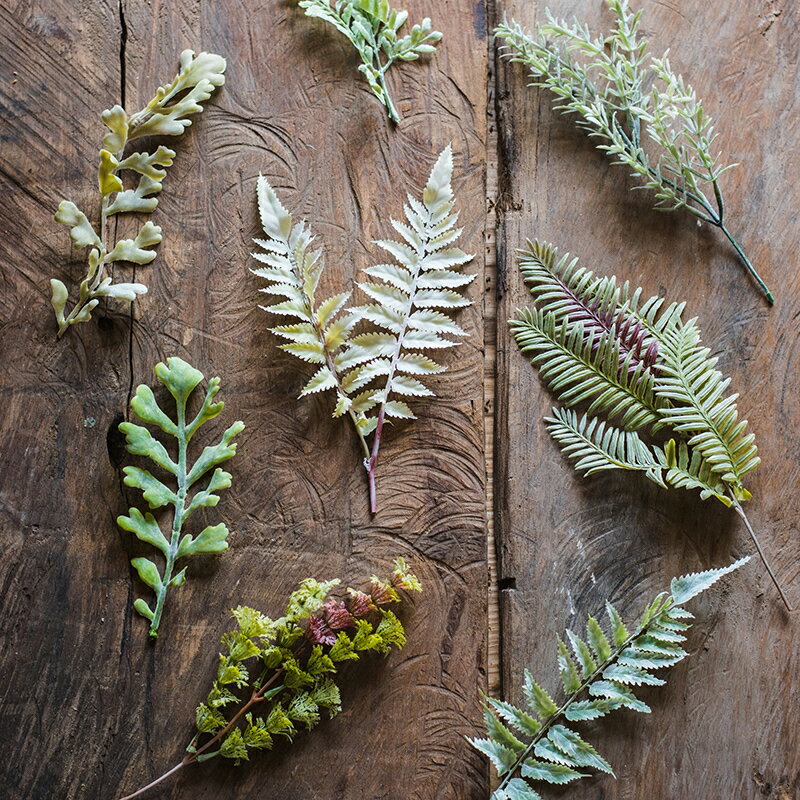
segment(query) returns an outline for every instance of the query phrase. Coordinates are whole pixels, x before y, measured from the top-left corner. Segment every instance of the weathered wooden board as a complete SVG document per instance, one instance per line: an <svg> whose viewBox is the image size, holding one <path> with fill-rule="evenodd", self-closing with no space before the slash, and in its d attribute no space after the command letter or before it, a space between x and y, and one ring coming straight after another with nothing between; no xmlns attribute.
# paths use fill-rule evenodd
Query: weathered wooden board
<svg viewBox="0 0 800 800"><path fill-rule="evenodd" d="M427 592L408 609L409 644L402 653L357 667L344 693L345 711L312 734L240 768L213 762L186 771L161 797L356 797L481 798L485 794L487 766L465 741L479 717L486 658L482 317L486 72L485 14L481 3L408 1L412 20L429 14L446 37L437 57L399 68L392 80L404 122L393 131L357 72L355 53L342 37L287 2L169 2L17 3L0 3L2 227L3 469L0 486L2 504L3 770L4 797L32 799L58 797L112 798L136 788L178 761L192 730L193 709L207 690L229 609L241 601L276 615L295 582L308 575L361 581L403 554L420 574ZM330 420L326 399L294 400L306 378L296 361L276 351L249 267L250 238L258 232L254 195L259 170L271 180L289 206L311 222L327 250L327 287L347 285L379 255L371 240L390 234L389 217L401 215L405 192L421 190L436 154L452 141L465 246L475 253L474 306L460 316L472 338L446 359L451 369L434 382L439 399L419 405L419 421L388 432L379 469L379 514L369 519L364 478L350 428ZM234 485L208 520L225 520L233 532L231 550L220 559L190 566L188 583L172 597L156 647L146 641L146 625L131 609L132 598L144 594L127 561L140 550L113 522L137 497L121 492L120 469L126 457L115 431L136 383L151 382L154 363L177 354L223 381L226 420L243 419L247 426L231 468ZM130 315L114 307L55 341L46 282L52 274L75 286L84 267L51 215L63 195L92 209L100 111L118 100L123 80L126 105L135 107L172 74L182 48L214 50L229 57L228 82L175 148L178 152L154 216L166 235L153 266L140 269L150 291Z"/></svg>
<svg viewBox="0 0 800 800"><path fill-rule="evenodd" d="M750 515L796 605L800 602L798 522L798 344L797 320L800 279L794 265L799 246L797 174L790 145L798 136L798 9L792 4L738 0L723 4L644 2L644 28L657 55L669 46L672 65L692 81L716 121L724 154L743 165L724 177L728 217L779 298L771 311L748 282L725 241L684 214L666 215L652 211L649 195L628 191L631 180L597 151L571 120L557 115L545 90L530 89L520 64L498 67L500 164L498 283L503 293L497 318L505 319L527 302L513 254L527 237L547 240L581 257L584 264L641 284L647 293L688 300L688 314L700 316L706 342L712 343L741 398L740 407L756 434L764 464L752 477ZM523 667L549 678L548 688L555 690L554 635L582 623L588 613L599 614L608 595L632 615L674 575L722 564L753 549L735 515L687 493L668 494L635 476L611 474L582 482L548 437L541 421L553 402L503 326L499 325L495 505L503 606L503 667L505 694L518 699ZM619 712L591 729L619 778L587 781L568 790L571 798L662 800L669 798L794 798L800 796L800 731L798 726L800 637L797 615L787 617L761 565L755 562L694 604L699 621L690 641L692 657L672 671L667 686L647 693L655 711L650 717ZM598 34L611 23L604 3L563 0L549 4L560 17L578 13ZM544 18L545 3L511 0L501 9L528 25Z"/></svg>

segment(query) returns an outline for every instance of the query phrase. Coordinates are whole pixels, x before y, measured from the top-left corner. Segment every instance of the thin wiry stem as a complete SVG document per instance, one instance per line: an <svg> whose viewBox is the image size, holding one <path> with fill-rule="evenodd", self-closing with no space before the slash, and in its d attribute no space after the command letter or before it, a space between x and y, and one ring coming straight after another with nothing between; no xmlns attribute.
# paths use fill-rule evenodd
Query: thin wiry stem
<svg viewBox="0 0 800 800"><path fill-rule="evenodd" d="M760 543L747 517L738 501L734 497L732 491L728 490L733 500L732 506L744 523L754 543L758 553L768 573L779 593L788 611L792 611L793 609L761 547Z"/></svg>

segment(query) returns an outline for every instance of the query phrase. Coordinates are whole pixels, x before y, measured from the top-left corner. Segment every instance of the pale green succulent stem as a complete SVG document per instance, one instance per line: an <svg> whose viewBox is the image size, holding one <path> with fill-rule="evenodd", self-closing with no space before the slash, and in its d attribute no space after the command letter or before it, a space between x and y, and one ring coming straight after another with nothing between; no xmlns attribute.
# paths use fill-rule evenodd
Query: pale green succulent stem
<svg viewBox="0 0 800 800"><path fill-rule="evenodd" d="M176 403L177 415L178 463L177 483L178 487L177 499L174 504L175 508L169 549L165 557L166 561L161 585L157 594L156 604L149 631L150 639L158 638L158 630L169 585L177 556L181 531L185 515L185 503L187 491L186 480L187 446L186 425L185 414L187 401L185 401Z"/></svg>
<svg viewBox="0 0 800 800"><path fill-rule="evenodd" d="M389 117L393 123L398 124L400 120L400 117L391 97L385 80L385 72L392 63L390 60L378 71L378 80L384 95L385 103Z"/></svg>
<svg viewBox="0 0 800 800"><path fill-rule="evenodd" d="M93 299L95 293L102 280L108 252L107 238L108 218L108 209L110 204L111 194L102 197L100 234L101 244L101 250L96 272L90 284L88 277L81 283L79 297L72 309L59 325L57 339L62 336L80 313L88 302ZM116 155L117 161L121 161L128 139Z"/></svg>
<svg viewBox="0 0 800 800"><path fill-rule="evenodd" d="M793 609L772 568L749 521L744 511L734 495L733 491L729 488L729 493L732 500L732 505L736 512L744 523L747 530L768 573L788 611L792 611Z"/></svg>
<svg viewBox="0 0 800 800"><path fill-rule="evenodd" d="M525 760L530 756L538 742L542 739L552 726L566 711L582 692L588 688L601 674L608 667L617 659L625 648L646 631L653 621L669 610L675 605L671 595L658 612L652 615L646 623L641 625L618 646L605 661L592 672L574 692L570 694L558 709L542 722L541 728L519 756L513 765L504 776L498 788L504 789Z"/></svg>

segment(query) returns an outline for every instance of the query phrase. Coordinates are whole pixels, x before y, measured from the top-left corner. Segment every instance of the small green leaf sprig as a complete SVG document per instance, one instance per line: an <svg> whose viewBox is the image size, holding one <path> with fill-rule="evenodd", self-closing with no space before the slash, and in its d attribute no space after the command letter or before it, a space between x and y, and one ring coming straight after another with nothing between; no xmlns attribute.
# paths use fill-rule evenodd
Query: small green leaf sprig
<svg viewBox="0 0 800 800"><path fill-rule="evenodd" d="M119 104L103 112L102 119L108 129L99 155L98 184L102 200L99 231L94 228L84 213L72 201L62 200L55 216L56 221L70 227L70 236L75 248L89 248L87 273L80 285L78 298L71 310L66 313L69 291L63 282L54 278L50 281L52 295L51 300L58 326L58 338L72 325L88 321L102 296L130 302L148 290L142 283L112 283L112 277L106 275L106 267L121 261L142 265L150 264L157 255L151 248L162 241L162 228L147 220L134 239L121 239L112 247L109 243L109 229L113 216L125 213L152 213L159 202L154 196L162 190L162 182L176 155L170 148L160 145L152 152L133 152L125 157L124 152L129 142L145 137L182 134L192 121L186 117L203 111L202 103L209 99L215 89L224 84L225 59L218 55L203 52L196 56L192 50L184 50L180 57L180 70L171 83L158 89L154 98L140 111L129 115ZM119 174L126 170L139 174L136 188L125 189Z"/></svg>
<svg viewBox="0 0 800 800"><path fill-rule="evenodd" d="M420 200L409 194L404 209L407 222L390 221L403 241L386 240L374 242L391 256L395 263L376 264L363 270L370 279L357 284L369 301L341 313L351 296L348 291L320 301L315 295L324 267L321 249L312 249L314 239L305 221L295 223L267 181L260 175L257 186L258 207L265 238L253 240L264 251L251 254L265 266L250 270L269 283L260 292L286 299L263 310L293 320L270 330L288 342L279 347L318 368L299 396L330 390L337 394L332 416L351 418L363 452L363 464L368 476L370 511L377 513L376 468L385 424L393 419L410 420L416 417L405 399L434 395L422 381L446 369L425 353L454 347L467 333L452 320L451 313L472 304L460 291L476 278L459 270L474 257L454 245L461 235L451 182L453 166L452 150L449 146L438 156ZM353 332L358 323L367 323L368 329Z"/></svg>
<svg viewBox="0 0 800 800"><path fill-rule="evenodd" d="M240 606L232 611L237 627L223 636L216 676L206 700L196 708L196 733L186 749L186 755L174 768L122 800L138 797L186 766L221 756L240 764L255 750L271 749L280 736L291 742L301 728L310 730L320 723L323 711L331 718L341 710L340 692L336 680L341 665L371 651L386 655L394 647L401 650L406 640L403 624L387 606L400 602L400 591L421 591L421 584L402 559L397 559L391 578L385 582L373 576L366 592L349 588L345 601L329 595L340 582L305 579L290 597L284 616L274 620L251 608Z"/></svg>
<svg viewBox="0 0 800 800"><path fill-rule="evenodd" d="M702 343L697 319L681 320L686 303L668 303L661 297L642 298L642 290L587 270L567 254L559 258L555 246L530 240L520 254L520 269L534 299L534 306L518 311L518 318L509 322L521 352L529 356L542 379L566 408L553 408L553 415L545 419L548 431L578 472L586 476L609 470L639 472L664 489L677 488L699 491L702 499L714 498L727 507L732 507L743 522L769 574L788 610L792 608L741 505L752 498L743 480L760 464L753 433L747 433L747 420L740 420L735 395L726 394L730 381L716 367L718 361ZM671 437L662 443L651 438L666 431Z"/></svg>
<svg viewBox="0 0 800 800"><path fill-rule="evenodd" d="M597 147L612 157L614 163L628 167L642 188L654 191L658 210L686 209L696 217L718 228L726 237L771 305L774 297L726 225L725 208L719 178L736 164L721 165L720 154L712 151L718 136L694 89L673 71L665 54L648 62L647 41L639 36L641 11L631 12L628 0L607 0L617 27L607 37L594 39L587 27L576 20L571 24L555 18L547 9L547 22L538 26L532 36L518 22L505 20L495 31L506 57L529 68L534 85L548 88L555 96L558 110L575 116L576 123L598 142Z"/></svg>
<svg viewBox="0 0 800 800"><path fill-rule="evenodd" d="M543 800L532 784L536 781L560 786L590 776L586 769L614 775L610 764L569 724L596 720L619 708L650 714L650 706L635 696L635 686L662 686L666 682L652 672L678 664L689 654L682 648L693 615L683 608L684 604L748 561L746 557L726 567L687 575L672 580L669 593L662 592L648 605L639 621L630 632L613 606L605 602L611 635L606 635L596 618L588 617L585 640L568 629L566 633L570 649L559 636L557 664L565 695L558 705L526 669L523 690L527 708L521 708L509 702L487 697L485 716L487 738L470 738L471 744L491 760L502 781L489 800Z"/></svg>
<svg viewBox="0 0 800 800"><path fill-rule="evenodd" d="M175 573L176 563L181 559L196 554L219 554L227 550L229 530L224 523L205 527L196 537L182 532L190 515L200 508L216 506L220 498L216 492L230 487L232 475L218 466L236 454L236 444L233 440L245 427L239 420L226 429L219 444L205 446L193 464L188 461L189 443L202 425L222 413L224 402L213 402L220 388L220 378L210 379L201 408L191 421L187 416L188 403L194 391L204 378L202 373L177 356L155 366L155 374L175 400L176 412L174 420L160 408L150 386L139 385L130 407L138 419L159 429L176 440L176 458L144 427L131 422L122 422L118 428L126 437L126 448L131 454L145 457L174 478L175 488L171 488L147 470L134 466L124 466L124 485L141 490L150 510L168 507L172 509L171 531L167 539L153 515L148 512L143 514L135 507L117 518L118 526L159 550L164 559L163 573L149 558L137 557L131 561L141 580L156 593L156 603L154 609L141 597L134 602L135 611L150 621L149 637L157 638L168 589L183 585L186 578L186 567ZM211 477L203 488L190 493L192 487L212 470Z"/></svg>
<svg viewBox="0 0 800 800"><path fill-rule="evenodd" d="M395 61L413 61L424 55L435 52L437 43L442 39L442 33L433 30L431 20L427 17L419 24L414 25L410 33L400 36L400 30L408 20L408 12L393 9L387 0L321 0L300 0L299 6L304 9L306 16L320 18L331 24L351 42L357 51L362 62L358 69L363 74L375 96L385 106L391 121L398 124L400 117L390 95L386 82L386 73Z"/></svg>

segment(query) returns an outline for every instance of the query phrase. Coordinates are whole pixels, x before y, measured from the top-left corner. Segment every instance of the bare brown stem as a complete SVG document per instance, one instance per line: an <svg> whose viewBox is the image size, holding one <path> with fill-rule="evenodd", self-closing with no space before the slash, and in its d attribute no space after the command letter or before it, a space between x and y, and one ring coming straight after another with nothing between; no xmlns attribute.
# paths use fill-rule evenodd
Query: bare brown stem
<svg viewBox="0 0 800 800"><path fill-rule="evenodd" d="M760 543L747 517L738 501L734 497L733 502L733 507L744 523L747 530L751 537L759 555L768 573L779 593L788 611L792 611L793 609L761 547Z"/></svg>

